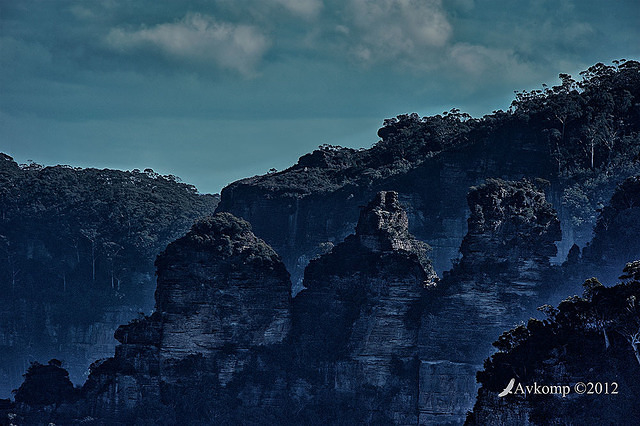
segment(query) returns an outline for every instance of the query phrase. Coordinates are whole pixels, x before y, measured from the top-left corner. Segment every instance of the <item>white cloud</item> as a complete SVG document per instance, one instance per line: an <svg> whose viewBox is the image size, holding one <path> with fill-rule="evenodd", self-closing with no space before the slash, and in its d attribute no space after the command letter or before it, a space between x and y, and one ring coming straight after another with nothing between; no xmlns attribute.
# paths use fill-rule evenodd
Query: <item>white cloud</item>
<svg viewBox="0 0 640 426"><path fill-rule="evenodd" d="M430 52L434 52L446 45L452 34L452 29L440 0L350 0L347 6L348 18L344 25L356 31L349 32L354 36L351 40L352 50L356 56L362 59L368 58L372 61L381 61L399 59L411 63L417 64L430 59L424 55ZM369 55L362 55L363 51L370 51Z"/></svg>
<svg viewBox="0 0 640 426"><path fill-rule="evenodd" d="M506 82L518 85L539 77L535 77L539 71L530 63L520 60L514 51L509 48L486 47L486 46L467 43L457 43L449 48L446 58L448 72L458 81L459 85L473 87L477 90L478 85L491 86Z"/></svg>
<svg viewBox="0 0 640 426"><path fill-rule="evenodd" d="M130 31L119 28L111 29L106 38L106 42L111 48L129 52L138 50L155 49L172 58L203 63L213 63L223 68L235 70L247 76L252 75L255 71L256 66L270 46L270 40L254 26L217 21L213 17L206 15L189 13L179 22L159 24L153 27Z"/></svg>

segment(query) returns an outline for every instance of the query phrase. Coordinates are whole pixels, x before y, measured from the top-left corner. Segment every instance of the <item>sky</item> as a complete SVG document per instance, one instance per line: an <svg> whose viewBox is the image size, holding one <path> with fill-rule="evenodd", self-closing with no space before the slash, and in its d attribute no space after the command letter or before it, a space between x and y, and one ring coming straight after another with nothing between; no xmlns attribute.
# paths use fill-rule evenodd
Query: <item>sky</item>
<svg viewBox="0 0 640 426"><path fill-rule="evenodd" d="M426 117L455 107L476 117L509 107L515 91L538 89L542 83L557 84L559 72L575 75L597 62L640 58L640 4L635 0L197 0L0 0L0 149L20 163L61 164L83 167L153 170L162 174L175 174L205 193L214 193L235 180L291 166L302 155L325 143L356 148L372 146L378 140L376 133L384 119L412 111Z"/></svg>

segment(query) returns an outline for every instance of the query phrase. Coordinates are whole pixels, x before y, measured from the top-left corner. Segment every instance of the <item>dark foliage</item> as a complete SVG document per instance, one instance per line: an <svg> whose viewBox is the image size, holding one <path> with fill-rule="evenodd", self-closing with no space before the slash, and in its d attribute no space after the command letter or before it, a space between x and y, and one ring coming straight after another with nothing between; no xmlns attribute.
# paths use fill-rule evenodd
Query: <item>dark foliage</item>
<svg viewBox="0 0 640 426"><path fill-rule="evenodd" d="M640 212L640 176L633 176L623 181L616 189L609 203L602 208L594 230L594 239L583 251L583 259L595 264L604 259L628 259L640 253Z"/></svg>
<svg viewBox="0 0 640 426"><path fill-rule="evenodd" d="M481 118L473 118L457 109L430 117L420 117L417 113L405 114L385 120L377 135L382 139L369 150L356 150L324 144L317 150L300 158L298 164L284 171L242 180L267 189L274 193L299 197L314 192L330 192L347 185L365 185L373 179L380 179L403 172L444 151L454 150L484 142L494 145L506 143L505 138L511 139L513 143L545 147L550 167L556 169L555 175L576 184L566 196L566 205L575 210L576 220L580 220L584 214L593 215L604 186L611 181L616 182L630 174L630 165L640 153L640 62L620 60L609 66L599 63L581 73L581 81L575 81L570 75L560 74L561 84L550 88L545 86L540 90L518 92L508 111L496 111ZM587 212L580 212L580 203L575 197L587 197Z"/></svg>
<svg viewBox="0 0 640 426"><path fill-rule="evenodd" d="M546 424L550 418L559 419L559 424L624 424L630 419L640 417L637 401L640 396L640 387L637 378L640 373L640 305L640 282L630 276L624 277L626 281L613 287L606 287L593 277L585 282L583 296L566 299L555 308L547 305L540 308L548 317L543 321L534 319L503 334L494 345L499 351L486 361L484 370L478 373L477 378L482 385L474 411L467 421L472 424L487 424L488 419L514 419L525 413L534 424ZM573 385L578 382L617 382L619 394L572 395L571 399L547 395L506 395L506 403L496 413L497 395L512 378L521 384ZM636 262L632 262L625 269L630 272Z"/></svg>
<svg viewBox="0 0 640 426"><path fill-rule="evenodd" d="M560 224L555 211L551 205L545 198L544 192L527 179L515 182L498 179L488 179L485 184L470 189L467 199L471 212L468 222L469 231L462 242L460 250L463 256L459 264L463 270L469 268L482 269L488 267L479 259L483 258L494 267L501 262L507 267L508 262L524 257L533 259L546 257L555 255L557 250L553 242L561 239ZM537 242L534 244L523 244L523 242Z"/></svg>
<svg viewBox="0 0 640 426"><path fill-rule="evenodd" d="M112 170L74 169L66 166L44 167L34 164L19 166L4 154L0 162L0 290L14 300L26 299L32 307L48 302L55 323L94 321L103 307L125 303L143 304L151 301L141 299L140 277L154 273L153 259L167 244L189 228L195 219L213 211L217 201L214 196L198 194L194 187L178 182L174 176L161 176L151 170L126 172Z"/></svg>
<svg viewBox="0 0 640 426"><path fill-rule="evenodd" d="M229 213L223 212L197 220L188 233L183 237L170 244L164 252L160 255L156 261L157 266L164 264L165 258L169 257L175 261L177 255L186 248L198 249L216 253L222 258L231 258L239 255L243 262L268 262L277 260L278 256L270 247L251 232L251 225L246 221L235 217Z"/></svg>
<svg viewBox="0 0 640 426"><path fill-rule="evenodd" d="M79 391L75 389L69 378L68 372L63 368L60 361L53 359L49 361L48 365L44 365L34 361L24 375L25 380L19 388L15 392L15 402L22 403L32 406L41 406L56 405L67 402L68 403L74 402L79 397Z"/></svg>

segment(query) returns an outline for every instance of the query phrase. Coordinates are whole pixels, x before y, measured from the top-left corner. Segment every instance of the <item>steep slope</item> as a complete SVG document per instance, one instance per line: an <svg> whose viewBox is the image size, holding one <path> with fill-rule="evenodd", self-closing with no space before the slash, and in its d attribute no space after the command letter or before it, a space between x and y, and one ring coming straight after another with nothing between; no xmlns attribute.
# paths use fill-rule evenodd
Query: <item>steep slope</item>
<svg viewBox="0 0 640 426"><path fill-rule="evenodd" d="M427 257L428 247L409 233L409 220L395 192L381 192L362 210L354 233L309 264L305 272L305 289L291 300L288 275L276 252L251 233L249 224L224 212L196 224L186 236L169 245L159 257L155 313L119 328L115 335L121 343L113 358L95 363L79 402L65 401L43 419L63 423L90 417L97 421L120 422L252 424L462 424L478 390L474 378L501 332L526 319L548 298L560 272L550 264L560 232L558 217L540 189L527 180L512 182L493 179L469 192L469 228L461 247L462 258L444 278L438 281ZM585 327L603 333L605 346L618 344L612 333L617 322L601 316L615 305L605 291L595 284L589 287L592 300L605 300L597 310L584 309L586 301L571 301L560 306L573 318L593 318ZM527 403L501 413L494 394L488 394L487 408L476 411L481 425L497 416L504 421L541 418ZM22 419L43 418L40 406L25 404L8 408ZM496 360L503 361L501 353L524 335L521 328L498 339ZM637 281L638 273L629 266L626 277ZM534 351L528 346L514 359ZM489 374L505 374L499 366ZM533 335L536 320L528 322ZM21 398L34 401L25 391ZM574 410L561 408L568 417Z"/></svg>
<svg viewBox="0 0 640 426"><path fill-rule="evenodd" d="M154 259L169 241L184 233L196 218L213 212L218 202L216 196L198 194L192 186L180 183L172 176L160 176L151 170L127 172L110 170L74 169L66 166L44 167L34 164L18 166L8 155L0 154L0 291L2 298L0 305L0 396L6 396L18 386L31 360L63 359L75 383L84 381L84 374L92 360L112 354L116 343L112 336L118 325L127 322L141 311L149 311L152 306Z"/></svg>
<svg viewBox="0 0 640 426"><path fill-rule="evenodd" d="M300 362L306 369L312 396L299 422L324 424L416 424L418 419L418 332L423 299L434 285L435 274L426 256L426 246L408 233L408 219L394 192L380 192L361 212L355 234L349 236L329 253L311 261L305 272L305 289L294 299L292 322L292 343L300 354Z"/></svg>
<svg viewBox="0 0 640 426"><path fill-rule="evenodd" d="M408 218L399 204L396 193L382 191L362 212L355 234L310 264L307 272L308 288L296 298L289 321L290 285L284 266L269 247L251 234L247 223L224 212L194 226L188 235L169 245L158 259L158 288L156 292L156 314L118 329L116 336L121 343L114 357L95 367L84 389L89 412L101 418L133 418L144 408L155 416L203 421L263 423L269 419L275 423L292 422L314 424L391 421L400 424L416 424L418 413L418 333L422 301L436 277L427 257L428 247L408 234ZM208 406L207 412L193 412L193 407Z"/></svg>
<svg viewBox="0 0 640 426"><path fill-rule="evenodd" d="M117 329L116 338L121 342L112 358L95 363L78 402L67 400L43 418L62 424L89 417L99 421L120 422L247 424L342 424L375 423L417 424L418 418L419 373L418 344L421 311L437 279L427 257L428 247L408 234L408 219L394 192L382 192L362 210L356 232L326 254L312 261L307 270L307 288L291 303L289 275L273 250L251 233L248 223L223 212L195 224L187 235L170 244L158 258L158 285L156 293L156 312ZM41 406L26 402L15 409L23 420L43 419ZM27 391L25 401L35 401Z"/></svg>

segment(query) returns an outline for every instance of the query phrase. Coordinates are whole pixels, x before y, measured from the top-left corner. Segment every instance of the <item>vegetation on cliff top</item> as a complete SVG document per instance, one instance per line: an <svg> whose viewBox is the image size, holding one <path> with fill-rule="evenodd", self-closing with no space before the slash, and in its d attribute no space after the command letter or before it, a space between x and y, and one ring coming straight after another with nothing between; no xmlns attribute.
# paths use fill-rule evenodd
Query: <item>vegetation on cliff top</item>
<svg viewBox="0 0 640 426"><path fill-rule="evenodd" d="M262 240L254 235L248 222L224 211L211 216L205 217L195 222L186 235L171 243L167 247L158 257L156 261L157 268L163 268L171 262L175 263L177 259L182 259L187 262L192 261L194 251L204 252L214 254L217 260L228 260L242 264L247 262L268 263L279 263L280 259L277 253L267 244Z"/></svg>
<svg viewBox="0 0 640 426"><path fill-rule="evenodd" d="M359 184L403 172L444 151L459 149L481 142L492 144L518 143L535 145L548 154L549 167L556 170L555 175L578 183L566 195L565 203L570 208L579 209L578 197L593 193L593 188L582 188L582 182L595 187L602 184L596 177L604 175L608 182L613 176L625 178L630 175L629 165L640 155L640 62L620 60L610 65L599 63L581 73L581 82L566 74L560 74L561 85L517 93L508 111L496 111L481 118L473 118L457 109L430 117L420 117L417 113L405 114L386 120L377 135L382 139L370 149L357 150L324 144L317 150L300 158L298 164L284 171L246 179L239 182L259 186L275 193L303 196L312 192L330 192L349 184ZM589 203L589 215L597 208L597 203Z"/></svg>

